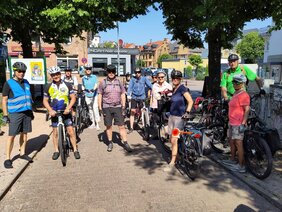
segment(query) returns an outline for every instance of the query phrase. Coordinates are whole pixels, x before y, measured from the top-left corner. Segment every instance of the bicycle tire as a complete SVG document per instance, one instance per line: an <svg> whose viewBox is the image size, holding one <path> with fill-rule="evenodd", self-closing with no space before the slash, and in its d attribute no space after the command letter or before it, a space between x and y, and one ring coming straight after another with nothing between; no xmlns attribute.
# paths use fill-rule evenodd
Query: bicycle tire
<svg viewBox="0 0 282 212"><path fill-rule="evenodd" d="M192 156L190 155L189 154L193 153L192 152L196 153L196 147L193 145L188 144L188 146L187 147L184 143L184 141L177 141L182 143L180 143L182 151L181 158L182 163L184 167L184 170L186 174L191 180L195 180L198 176L200 171L199 162L198 164L197 160L192 159ZM188 137L187 139L189 139Z"/></svg>
<svg viewBox="0 0 282 212"><path fill-rule="evenodd" d="M169 140L165 134L165 128L164 124L160 124L160 126L158 128L158 138L160 143L166 152L169 153L171 152L170 148L165 144L168 142L169 142Z"/></svg>
<svg viewBox="0 0 282 212"><path fill-rule="evenodd" d="M225 154L230 153L230 147L226 138L226 133L223 124L213 124L208 127L209 130L211 130L210 134L211 138L211 143L210 141L211 146L216 152Z"/></svg>
<svg viewBox="0 0 282 212"><path fill-rule="evenodd" d="M248 169L251 173L253 175L257 178L262 180L263 179L267 178L270 174L272 169L272 165L273 161L271 152L269 146L268 146L266 141L258 135L247 135L248 137L246 138L244 148L245 146L245 157L246 165ZM262 172L260 172L259 168L262 168Z"/></svg>
<svg viewBox="0 0 282 212"><path fill-rule="evenodd" d="M61 163L62 161L63 166L66 166L66 159L67 161L66 154L66 146L63 144L65 143L64 140L65 138L64 137L63 126L61 125L59 125L58 130L58 145L61 158Z"/></svg>
<svg viewBox="0 0 282 212"><path fill-rule="evenodd" d="M143 139L147 141L150 139L150 135L149 131L150 125L149 121L148 117L149 118L146 113L149 111L145 111L147 112L143 112L144 124L143 135Z"/></svg>

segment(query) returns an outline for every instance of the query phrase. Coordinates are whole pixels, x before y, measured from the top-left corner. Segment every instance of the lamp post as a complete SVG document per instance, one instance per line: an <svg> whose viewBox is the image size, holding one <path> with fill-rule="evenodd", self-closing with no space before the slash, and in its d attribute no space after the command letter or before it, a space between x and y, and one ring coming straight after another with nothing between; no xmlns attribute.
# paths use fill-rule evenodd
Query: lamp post
<svg viewBox="0 0 282 212"><path fill-rule="evenodd" d="M119 56L120 52L119 43L119 27L118 22L116 22L117 30L117 72L119 77L120 75L120 68L119 70L120 64L120 56L119 58L120 54Z"/></svg>

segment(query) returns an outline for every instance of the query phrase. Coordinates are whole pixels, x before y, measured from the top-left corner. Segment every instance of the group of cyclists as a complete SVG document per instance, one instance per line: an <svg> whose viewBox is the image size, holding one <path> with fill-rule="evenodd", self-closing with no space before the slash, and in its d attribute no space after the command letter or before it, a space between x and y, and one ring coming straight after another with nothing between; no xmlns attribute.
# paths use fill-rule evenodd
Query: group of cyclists
<svg viewBox="0 0 282 212"><path fill-rule="evenodd" d="M171 93L167 133L170 137L170 141L172 145L171 159L164 171L169 171L173 169L177 158L178 144L178 138L172 136L172 130L175 128L182 130L184 126L183 116L187 116L191 112L193 105L193 101L188 88L181 83L182 77L182 71L173 70L171 74L172 85L167 82L167 73L163 71L154 72L150 81L147 76L142 76L140 69L136 69L133 76L129 73L125 75L125 80L121 83L116 74L116 67L113 65L108 65L106 69L107 76L99 82L97 78L92 72L92 66L89 64L85 64L85 74L82 78L82 83L85 94L85 100L87 104L92 124L89 128L100 130L100 122L102 117L106 128L107 142L107 151L112 152L114 145L112 139L112 124L117 125L119 129L121 139L125 150L131 153L132 149L127 140L127 134L134 131L134 118L138 104L144 104L146 99L150 99L150 109L153 118L157 119L158 101L161 97L161 93L167 91ZM250 108L250 98L245 89L245 84L247 80L256 81L263 95L262 80L246 66L239 66L239 57L235 54L231 54L228 58L230 68L223 73L220 85L223 97L229 105L229 138L231 150L231 159L224 162L232 167L234 171L245 172L244 166L242 136ZM6 159L3 165L7 168L12 168L12 162L10 158L14 139L17 134L20 134L20 154L21 158L33 162L25 153L25 148L27 140L27 133L31 131L31 121L33 117L32 108L32 103L29 83L24 78L24 74L26 70L24 63L18 62L13 65L14 77L6 82L3 89L3 105L4 121L9 123L9 137L7 142ZM57 110L64 111L64 123L67 129L73 149L75 159L80 159L80 154L77 147L75 132L73 126L73 117L75 112L76 94L79 85L76 77L72 75L72 70L69 68L65 69L65 75L61 76L61 69L55 66L48 69L52 82L47 84L44 90L43 104L51 117L51 125L53 128L53 136L54 152L52 156L52 160L57 160L59 156L57 127L58 121L56 114ZM130 102L130 106L129 128L126 134L125 124L126 102ZM235 155L238 155L238 163Z"/></svg>

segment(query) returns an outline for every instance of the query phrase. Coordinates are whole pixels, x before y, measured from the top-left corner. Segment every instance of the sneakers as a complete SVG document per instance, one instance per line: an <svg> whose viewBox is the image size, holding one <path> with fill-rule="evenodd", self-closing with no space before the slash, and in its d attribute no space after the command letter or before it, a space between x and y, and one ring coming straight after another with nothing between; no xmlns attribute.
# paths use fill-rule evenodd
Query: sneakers
<svg viewBox="0 0 282 212"><path fill-rule="evenodd" d="M108 145L107 150L109 152L111 152L113 148L113 143L111 141Z"/></svg>
<svg viewBox="0 0 282 212"><path fill-rule="evenodd" d="M167 164L165 168L162 170L165 172L172 172L175 167L175 165L173 164Z"/></svg>
<svg viewBox="0 0 282 212"><path fill-rule="evenodd" d="M32 157L31 159L28 155L24 154L25 155L21 155L19 158L27 161L31 163L33 163Z"/></svg>
<svg viewBox="0 0 282 212"><path fill-rule="evenodd" d="M129 134L133 132L133 129L128 129L130 130L126 133Z"/></svg>
<svg viewBox="0 0 282 212"><path fill-rule="evenodd" d="M75 151L74 154L75 159L80 159L80 153L77 151Z"/></svg>
<svg viewBox="0 0 282 212"><path fill-rule="evenodd" d="M132 152L132 148L130 146L127 142L124 142L124 149L128 152Z"/></svg>
<svg viewBox="0 0 282 212"><path fill-rule="evenodd" d="M245 173L246 171L245 166L240 166L239 164L235 164L235 165L230 166L230 170L235 171L233 172Z"/></svg>
<svg viewBox="0 0 282 212"><path fill-rule="evenodd" d="M52 158L53 160L57 160L58 159L60 155L59 152L54 152Z"/></svg>
<svg viewBox="0 0 282 212"><path fill-rule="evenodd" d="M8 159L9 160L5 160L4 163L4 167L7 169L13 168L12 163L12 161Z"/></svg>
<svg viewBox="0 0 282 212"><path fill-rule="evenodd" d="M222 161L221 160L222 164L230 166L228 165L234 165L238 163L237 161L228 159L229 160L223 160Z"/></svg>

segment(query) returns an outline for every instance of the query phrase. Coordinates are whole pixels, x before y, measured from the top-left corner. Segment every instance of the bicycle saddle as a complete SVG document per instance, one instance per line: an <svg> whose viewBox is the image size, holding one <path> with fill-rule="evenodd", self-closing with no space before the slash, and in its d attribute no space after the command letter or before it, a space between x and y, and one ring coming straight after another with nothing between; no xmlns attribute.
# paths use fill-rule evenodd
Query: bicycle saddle
<svg viewBox="0 0 282 212"><path fill-rule="evenodd" d="M192 120L197 116L194 114L186 114L182 116L182 119Z"/></svg>

